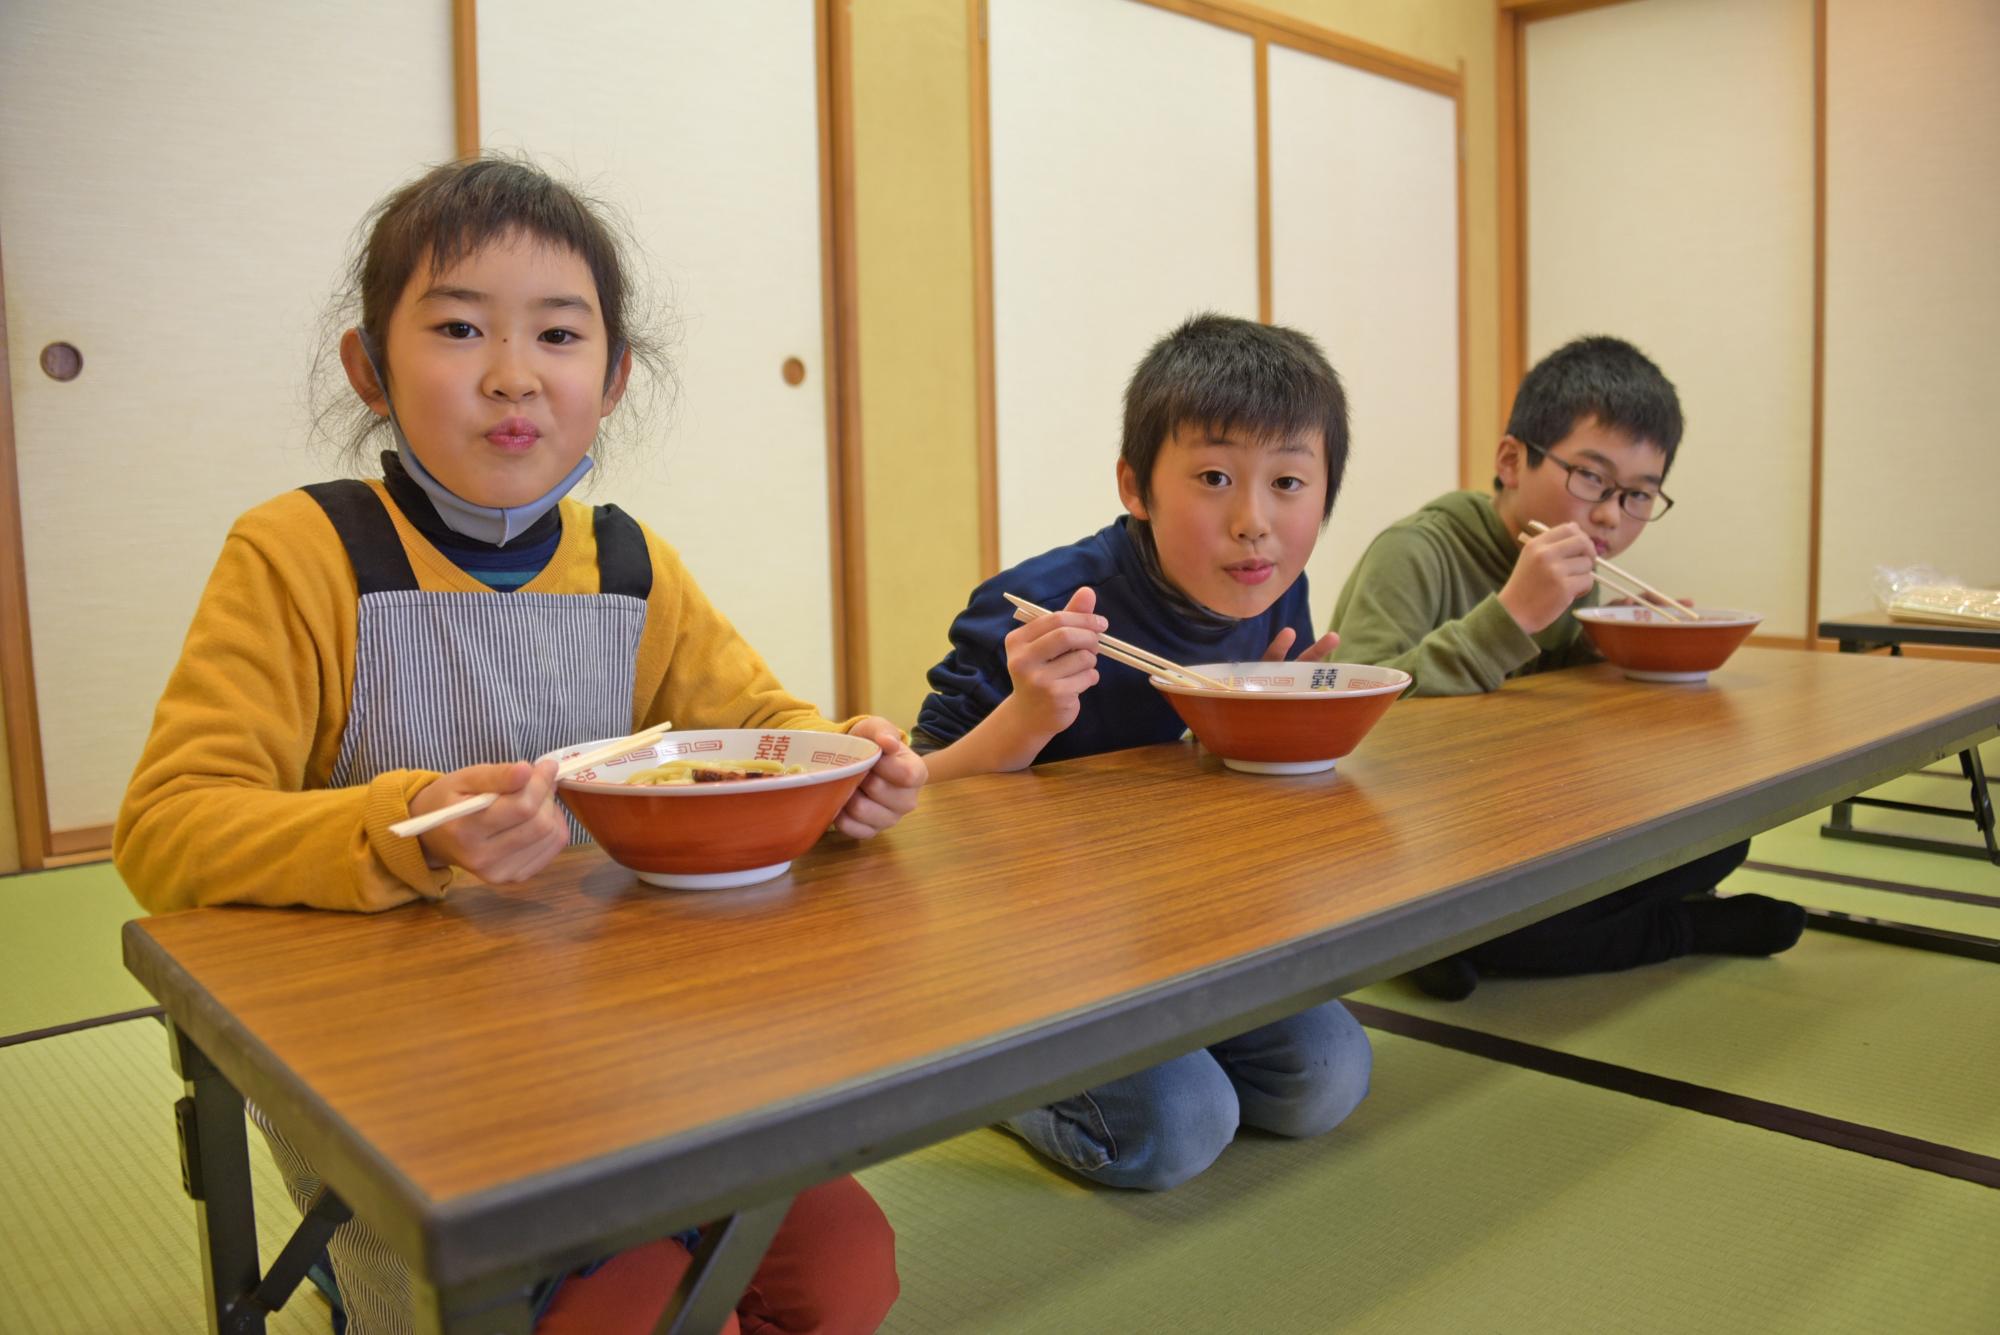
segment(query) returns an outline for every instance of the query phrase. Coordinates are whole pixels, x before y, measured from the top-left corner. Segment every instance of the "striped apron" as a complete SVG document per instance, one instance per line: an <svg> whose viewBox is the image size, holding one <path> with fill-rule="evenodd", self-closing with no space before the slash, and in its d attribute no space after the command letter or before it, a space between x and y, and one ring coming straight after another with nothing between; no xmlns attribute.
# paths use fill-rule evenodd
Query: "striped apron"
<svg viewBox="0 0 2000 1335"><path fill-rule="evenodd" d="M363 482L346 480L305 487L333 523L354 569L359 593L354 689L330 787L361 785L395 768L451 771L471 765L531 759L564 745L631 732L636 661L652 579L651 558L639 524L612 505L594 510L601 592L596 595L422 591L383 500ZM353 1335L399 1335L414 1329L410 1276L403 1264L357 1219L338 1228L328 1246ZM269 1142L288 1189L303 1212L320 1183L311 1167L251 1104L250 1116ZM571 818L572 843L588 838Z"/></svg>

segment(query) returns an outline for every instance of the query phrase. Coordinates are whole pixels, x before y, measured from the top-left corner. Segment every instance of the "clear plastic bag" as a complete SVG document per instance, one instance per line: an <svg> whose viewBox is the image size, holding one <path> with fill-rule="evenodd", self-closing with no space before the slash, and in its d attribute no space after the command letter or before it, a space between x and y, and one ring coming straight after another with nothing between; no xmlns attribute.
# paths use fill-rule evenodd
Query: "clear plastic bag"
<svg viewBox="0 0 2000 1335"><path fill-rule="evenodd" d="M1963 581L1925 565L1903 567L1878 566L1872 582L1877 602L1892 619L1911 621L2000 627L2000 591L1967 587Z"/></svg>

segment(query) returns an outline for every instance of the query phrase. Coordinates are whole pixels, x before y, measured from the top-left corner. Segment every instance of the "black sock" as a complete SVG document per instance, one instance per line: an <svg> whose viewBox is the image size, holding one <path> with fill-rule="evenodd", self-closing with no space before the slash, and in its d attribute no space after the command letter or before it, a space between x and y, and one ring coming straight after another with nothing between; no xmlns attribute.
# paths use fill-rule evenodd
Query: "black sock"
<svg viewBox="0 0 2000 1335"><path fill-rule="evenodd" d="M1805 911L1796 904L1756 894L1740 894L1710 901L1694 900L1684 903L1692 933L1692 953L1749 956L1770 956L1786 950L1798 941L1805 924Z"/></svg>
<svg viewBox="0 0 2000 1335"><path fill-rule="evenodd" d="M1417 969L1409 976L1419 989L1434 998L1451 1001L1463 1000L1475 990L1479 979L1477 967L1462 954L1438 960Z"/></svg>

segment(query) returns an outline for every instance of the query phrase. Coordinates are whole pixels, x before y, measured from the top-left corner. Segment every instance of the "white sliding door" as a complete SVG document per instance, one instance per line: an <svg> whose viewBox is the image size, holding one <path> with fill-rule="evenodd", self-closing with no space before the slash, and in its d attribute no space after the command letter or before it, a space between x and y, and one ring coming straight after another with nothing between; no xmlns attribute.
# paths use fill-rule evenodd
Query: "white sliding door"
<svg viewBox="0 0 2000 1335"><path fill-rule="evenodd" d="M1811 0L1646 0L1533 23L1526 30L1527 353L1530 363L1574 336L1617 334L1639 345L1677 385L1688 428L1666 488L1678 507L1647 533L1631 559L1652 582L1708 603L1761 611L1767 634L1806 634L1811 476L1811 369L1813 290L1813 45Z"/></svg>
<svg viewBox="0 0 2000 1335"><path fill-rule="evenodd" d="M815 6L808 0L682 0L637 6L601 0L555 7L518 0L482 0L479 10L481 125L486 145L523 150L627 211L660 310L678 385L654 414L617 429L589 499L616 501L678 547L700 584L795 694L834 709L834 651L823 326ZM780 372L791 357L807 368L803 382L791 386Z"/></svg>
<svg viewBox="0 0 2000 1335"><path fill-rule="evenodd" d="M1346 576L1378 530L1457 484L1460 472L1457 106L1452 98L1296 51L1273 47L1269 54L1273 319L1313 334L1342 378L1350 401L1353 450L1332 519L1308 567L1314 616L1323 627Z"/></svg>
<svg viewBox="0 0 2000 1335"><path fill-rule="evenodd" d="M996 424L1000 558L1003 567L1094 531L1120 512L1114 482L1126 381L1148 347L1186 317L1206 309L1255 319L1258 307L1254 56L1249 37L1128 0L988 0Z"/></svg>
<svg viewBox="0 0 2000 1335"><path fill-rule="evenodd" d="M2000 10L1991 0L1935 0L1919 5L1879 0L1838 0L1829 7L1827 155L1827 315L1820 606L1834 616L1871 606L1874 567L1927 563L1973 583L2000 587L2000 459L1989 396L2000 360Z"/></svg>
<svg viewBox="0 0 2000 1335"><path fill-rule="evenodd" d="M327 475L325 460L308 452L303 391L352 231L371 203L402 179L452 153L450 29L443 6L362 0L335 6L275 5L244 0L164 0L146 5L88 0L9 0L0 7L0 209L19 488L49 822L62 846L98 846L119 802L230 520L280 490ZM61 341L81 352L81 374L61 383L40 368L43 347Z"/></svg>

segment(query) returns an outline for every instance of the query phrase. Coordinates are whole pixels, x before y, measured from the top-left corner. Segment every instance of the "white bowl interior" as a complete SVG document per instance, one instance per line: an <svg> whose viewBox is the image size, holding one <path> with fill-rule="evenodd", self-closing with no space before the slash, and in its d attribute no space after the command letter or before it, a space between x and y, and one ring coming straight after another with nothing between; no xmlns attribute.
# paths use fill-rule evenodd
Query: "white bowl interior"
<svg viewBox="0 0 2000 1335"><path fill-rule="evenodd" d="M1236 662L1185 665L1192 670L1227 683L1232 689L1226 691L1190 686L1155 675L1150 681L1159 689L1173 694L1231 698L1254 696L1282 699L1314 699L1351 698L1406 690L1412 680L1409 674L1396 669L1359 664L1302 662Z"/></svg>
<svg viewBox="0 0 2000 1335"><path fill-rule="evenodd" d="M668 733L654 743L598 763L577 775L563 780L562 785L592 791L665 796L708 796L785 786L801 786L826 782L872 767L882 754L876 744L864 738L835 733L801 730L715 729ZM632 787L627 782L637 774L677 759L738 761L763 758L804 766L804 772L716 784ZM544 756L561 762L587 753L617 739L599 739L557 749Z"/></svg>
<svg viewBox="0 0 2000 1335"><path fill-rule="evenodd" d="M1676 627L1696 625L1719 626L1757 625L1762 621L1761 615L1736 610L1700 607L1687 609L1701 617L1699 622L1686 621L1675 618L1657 609L1636 605L1623 605L1611 607L1578 608L1574 614L1579 620L1589 622Z"/></svg>

